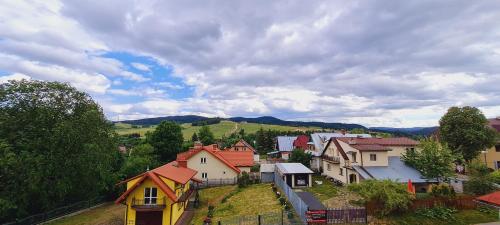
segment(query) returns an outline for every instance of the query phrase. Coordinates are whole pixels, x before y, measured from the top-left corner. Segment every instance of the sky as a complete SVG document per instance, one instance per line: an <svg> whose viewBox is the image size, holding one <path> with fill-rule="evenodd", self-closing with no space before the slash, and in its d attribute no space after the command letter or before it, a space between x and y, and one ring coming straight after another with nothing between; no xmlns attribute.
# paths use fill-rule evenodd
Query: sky
<svg viewBox="0 0 500 225"><path fill-rule="evenodd" d="M367 126L413 127L418 126L435 126L449 107L470 105L480 108L487 117L500 117L500 1L429 1L425 0L403 1L344 1L271 1L265 0L235 1L158 1L152 0L68 1L50 0L34 1L0 0L0 83L15 79L29 79L66 82L80 90L89 93L102 107L109 120L120 120L175 115L193 115L226 117L239 116L251 117L270 116L291 120L357 123Z"/></svg>

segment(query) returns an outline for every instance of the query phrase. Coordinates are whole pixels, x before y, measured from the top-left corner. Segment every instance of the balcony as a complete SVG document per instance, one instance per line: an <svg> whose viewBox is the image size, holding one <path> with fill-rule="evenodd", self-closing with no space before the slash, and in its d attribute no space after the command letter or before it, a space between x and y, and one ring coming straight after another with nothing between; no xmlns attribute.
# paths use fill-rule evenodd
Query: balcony
<svg viewBox="0 0 500 225"><path fill-rule="evenodd" d="M165 197L156 199L156 202L154 202L154 199L152 204L150 200L147 201L147 202L143 199L139 199L133 198L132 201L132 208L133 208L138 211L159 211L163 210L166 206L166 198Z"/></svg>
<svg viewBox="0 0 500 225"><path fill-rule="evenodd" d="M322 158L322 159L333 163L338 164L340 163L340 157L332 156L323 155Z"/></svg>
<svg viewBox="0 0 500 225"><path fill-rule="evenodd" d="M185 201L190 199L193 193L195 193L195 189L194 188L190 188L189 190L181 194L182 195L178 198L177 202L185 202Z"/></svg>

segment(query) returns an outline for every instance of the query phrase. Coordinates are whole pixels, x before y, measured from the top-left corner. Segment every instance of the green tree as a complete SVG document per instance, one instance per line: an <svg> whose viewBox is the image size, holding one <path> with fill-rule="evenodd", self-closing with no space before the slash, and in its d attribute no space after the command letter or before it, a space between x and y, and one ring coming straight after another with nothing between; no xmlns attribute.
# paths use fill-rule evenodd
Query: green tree
<svg viewBox="0 0 500 225"><path fill-rule="evenodd" d="M101 108L88 94L78 91L69 85L56 82L30 81L23 80L0 84L0 139L2 143L0 157L0 197L0 222L47 210L60 205L94 197L114 190L113 185L117 182L121 159L118 149L112 124L106 120Z"/></svg>
<svg viewBox="0 0 500 225"><path fill-rule="evenodd" d="M419 150L408 151L408 152L402 155L402 159L409 165L420 171L425 178L432 179L441 179L453 176L454 170L453 163L456 159L451 150L445 145L443 145L438 142L431 140L422 140L419 146Z"/></svg>
<svg viewBox="0 0 500 225"><path fill-rule="evenodd" d="M290 162L300 163L306 166L306 167L310 167L310 163L312 159L312 155L310 153L306 153L306 152L300 149L294 149L291 154L288 160Z"/></svg>
<svg viewBox="0 0 500 225"><path fill-rule="evenodd" d="M481 151L491 147L495 144L497 134L494 130L487 126L488 121L481 111L474 107L467 106L465 107L450 107L447 112L440 120L440 128L439 128L441 140L446 143L455 153L461 154L466 162L469 162L477 157Z"/></svg>
<svg viewBox="0 0 500 225"><path fill-rule="evenodd" d="M472 162L468 165L469 173L469 180L465 183L464 188L465 192L472 194L479 195L483 195L491 192L496 189L493 184L494 180L491 175L488 167L482 163L478 162Z"/></svg>
<svg viewBox="0 0 500 225"><path fill-rule="evenodd" d="M210 126L202 126L198 132L199 140L200 141L201 141L203 145L207 145L214 144L215 142L214 134L211 131L209 127Z"/></svg>
<svg viewBox="0 0 500 225"><path fill-rule="evenodd" d="M176 155L182 150L183 140L182 130L180 126L176 123L171 121L162 121L156 128L153 132L146 134L147 142L153 146L155 153L158 157L160 163L166 163L176 159Z"/></svg>
<svg viewBox="0 0 500 225"><path fill-rule="evenodd" d="M266 149L265 138L266 140L265 132L262 127L256 132L255 139L256 145L255 147L259 154L264 154L266 153Z"/></svg>
<svg viewBox="0 0 500 225"><path fill-rule="evenodd" d="M124 177L130 177L135 176L144 172L149 168L152 169L158 167L160 164L155 153L154 148L148 143L144 144L138 145L131 149L131 154L127 158L121 170L121 172Z"/></svg>
<svg viewBox="0 0 500 225"><path fill-rule="evenodd" d="M365 202L369 202L382 205L382 206L377 213L382 216L388 215L390 213L397 210L406 210L411 202L413 196L408 192L405 184L396 182L389 180L377 180L369 179L357 184L352 184L348 186L349 190L357 193L363 198Z"/></svg>
<svg viewBox="0 0 500 225"><path fill-rule="evenodd" d="M362 128L355 128L351 130L350 133L355 134L363 134L367 132Z"/></svg>
<svg viewBox="0 0 500 225"><path fill-rule="evenodd" d="M198 137L196 132L194 132L191 138L191 141L194 142L198 141L199 138Z"/></svg>

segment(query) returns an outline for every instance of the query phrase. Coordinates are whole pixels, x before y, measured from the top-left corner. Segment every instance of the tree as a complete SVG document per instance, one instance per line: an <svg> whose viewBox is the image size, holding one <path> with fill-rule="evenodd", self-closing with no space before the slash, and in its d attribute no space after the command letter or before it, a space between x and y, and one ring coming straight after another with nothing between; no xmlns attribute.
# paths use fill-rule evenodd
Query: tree
<svg viewBox="0 0 500 225"><path fill-rule="evenodd" d="M256 132L255 140L256 144L255 148L259 153L260 154L265 154L266 152L266 146L265 142L266 136L265 138L265 133L262 127Z"/></svg>
<svg viewBox="0 0 500 225"><path fill-rule="evenodd" d="M31 81L21 80L0 84L0 161L0 197L0 221L4 221L44 211L60 205L87 199L113 191L118 178L117 174L120 167L121 157L119 153L112 124L106 119L100 106L87 94L79 91L67 84L55 82Z"/></svg>
<svg viewBox="0 0 500 225"><path fill-rule="evenodd" d="M351 130L350 133L355 134L363 134L367 132L362 128L355 128Z"/></svg>
<svg viewBox="0 0 500 225"><path fill-rule="evenodd" d="M136 145L131 151L130 156L126 159L124 164L121 170L122 175L125 177L131 177L145 172L148 168L152 169L158 167L160 164L157 159L154 148L150 144L146 144Z"/></svg>
<svg viewBox="0 0 500 225"><path fill-rule="evenodd" d="M467 162L469 162L477 157L481 151L491 147L495 144L497 134L494 130L487 126L488 121L481 111L474 107L467 106L465 107L450 107L447 112L440 120L440 128L439 128L441 140L449 145L452 151L463 156L463 159Z"/></svg>
<svg viewBox="0 0 500 225"><path fill-rule="evenodd" d="M198 141L199 138L198 137L196 132L194 132L191 138L191 141L194 142Z"/></svg>
<svg viewBox="0 0 500 225"><path fill-rule="evenodd" d="M288 160L290 162L300 163L306 166L306 167L310 167L310 163L312 159L312 155L309 153L307 153L300 149L294 149L291 154Z"/></svg>
<svg viewBox="0 0 500 225"><path fill-rule="evenodd" d="M406 210L411 202L413 196L408 192L405 184L400 183L389 180L376 180L370 179L357 184L352 184L348 186L349 190L357 193L363 198L365 202L369 202L382 205L378 213L382 216L388 215L391 212L398 210Z"/></svg>
<svg viewBox="0 0 500 225"><path fill-rule="evenodd" d="M453 163L456 159L451 150L445 145L443 145L438 142L431 140L422 140L419 147L420 151L414 150L406 153L402 155L402 159L409 165L420 171L425 178L432 179L434 178L439 180L440 179L449 177L454 175L454 170Z"/></svg>
<svg viewBox="0 0 500 225"><path fill-rule="evenodd" d="M181 127L177 123L170 121L162 121L156 128L152 133L147 134L147 142L152 145L154 149L160 163L166 163L176 159L176 155L182 150L183 138Z"/></svg>
<svg viewBox="0 0 500 225"><path fill-rule="evenodd" d="M203 145L209 145L214 143L215 141L214 135L213 134L208 126L202 126L199 131L198 133L199 135L199 141L201 141Z"/></svg>
<svg viewBox="0 0 500 225"><path fill-rule="evenodd" d="M465 183L464 188L465 192L472 194L479 195L483 195L495 190L494 183L493 185L494 180L491 175L488 167L482 163L476 162L472 162L468 165L469 171L469 180Z"/></svg>

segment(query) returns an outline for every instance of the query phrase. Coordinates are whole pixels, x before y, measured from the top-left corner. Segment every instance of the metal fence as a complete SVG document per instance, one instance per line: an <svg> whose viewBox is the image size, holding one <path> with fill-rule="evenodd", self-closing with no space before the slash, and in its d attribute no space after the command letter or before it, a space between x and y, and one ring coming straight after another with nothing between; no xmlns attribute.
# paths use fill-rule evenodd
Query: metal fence
<svg viewBox="0 0 500 225"><path fill-rule="evenodd" d="M221 220L215 222L215 224L220 225L303 225L302 221L295 221L293 218L293 212L283 211L278 211L274 212L269 212L257 215L238 216L230 217L225 218Z"/></svg>
<svg viewBox="0 0 500 225"><path fill-rule="evenodd" d="M327 217L327 224L346 224L359 223L367 223L367 212L365 208L332 208L334 209L329 209L326 211Z"/></svg>
<svg viewBox="0 0 500 225"><path fill-rule="evenodd" d="M289 202L290 202L302 221L302 222L306 223L306 213L308 210L308 205L294 192L292 188L289 187L279 175L276 171L274 177L275 184L281 189L287 198Z"/></svg>
<svg viewBox="0 0 500 225"><path fill-rule="evenodd" d="M202 182L197 184L197 188L202 188L215 187L229 185L234 185L238 183L238 179L236 176L235 178L225 179L203 179Z"/></svg>
<svg viewBox="0 0 500 225"><path fill-rule="evenodd" d="M46 212L33 215L28 217L2 224L4 225L27 225L36 224L44 222L60 217L79 211L85 209L95 206L102 203L106 201L106 197L102 196L101 197L97 197L89 200L77 202L70 205L65 206L54 209Z"/></svg>

